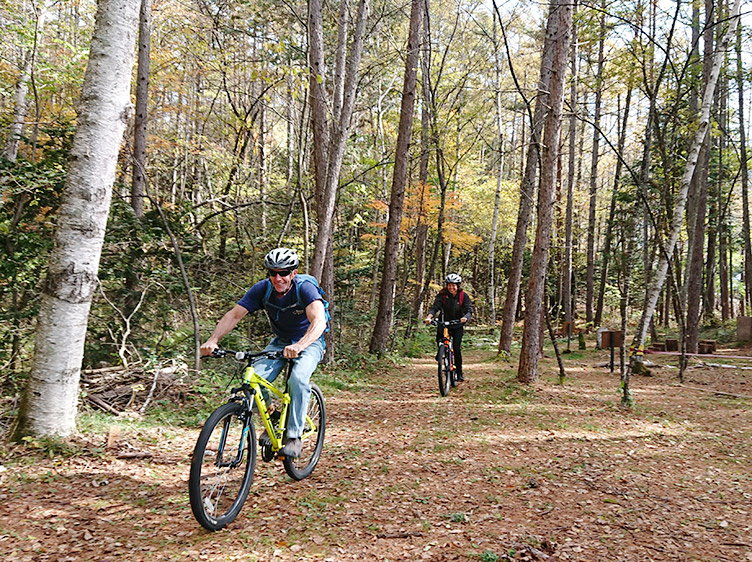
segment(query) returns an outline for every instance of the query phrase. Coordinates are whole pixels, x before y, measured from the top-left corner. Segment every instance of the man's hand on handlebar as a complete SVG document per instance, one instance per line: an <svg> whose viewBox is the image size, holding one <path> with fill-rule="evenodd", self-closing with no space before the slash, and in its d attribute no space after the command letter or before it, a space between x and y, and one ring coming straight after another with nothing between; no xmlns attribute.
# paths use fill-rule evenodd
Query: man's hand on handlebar
<svg viewBox="0 0 752 562"><path fill-rule="evenodd" d="M218 344L212 340L208 340L203 344L201 345L200 349L200 353L202 357L211 356L213 355L214 350L218 348Z"/></svg>
<svg viewBox="0 0 752 562"><path fill-rule="evenodd" d="M282 353L285 358L292 359L297 358L302 351L303 351L297 343L295 343L285 347Z"/></svg>

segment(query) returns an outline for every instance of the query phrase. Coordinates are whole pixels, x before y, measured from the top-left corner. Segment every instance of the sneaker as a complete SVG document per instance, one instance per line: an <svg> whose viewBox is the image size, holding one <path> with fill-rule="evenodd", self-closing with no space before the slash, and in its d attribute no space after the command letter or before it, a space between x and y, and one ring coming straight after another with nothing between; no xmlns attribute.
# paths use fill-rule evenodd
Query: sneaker
<svg viewBox="0 0 752 562"><path fill-rule="evenodd" d="M265 428L262 433L259 437L258 442L260 446L271 446L271 439L268 434ZM276 411L271 412L270 416L275 432L278 427L278 425L281 414L278 410L274 410Z"/></svg>
<svg viewBox="0 0 752 562"><path fill-rule="evenodd" d="M289 457L296 458L300 457L302 450L302 442L300 438L288 438L284 446L280 451L280 455Z"/></svg>
<svg viewBox="0 0 752 562"><path fill-rule="evenodd" d="M264 447L264 446L268 447L271 446L271 439L268 434L266 430L265 429L259 437L258 442L260 446Z"/></svg>

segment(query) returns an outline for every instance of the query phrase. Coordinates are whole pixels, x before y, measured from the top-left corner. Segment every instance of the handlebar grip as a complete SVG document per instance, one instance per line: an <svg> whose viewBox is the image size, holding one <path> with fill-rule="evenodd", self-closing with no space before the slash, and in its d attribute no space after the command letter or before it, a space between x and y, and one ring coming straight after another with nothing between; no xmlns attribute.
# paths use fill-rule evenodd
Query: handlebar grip
<svg viewBox="0 0 752 562"><path fill-rule="evenodd" d="M202 356L202 358L221 358L229 356L233 356L238 361L242 361L262 357L266 357L272 359L285 359L282 351L275 351L255 353L248 351L237 351L226 349L217 348L209 355Z"/></svg>

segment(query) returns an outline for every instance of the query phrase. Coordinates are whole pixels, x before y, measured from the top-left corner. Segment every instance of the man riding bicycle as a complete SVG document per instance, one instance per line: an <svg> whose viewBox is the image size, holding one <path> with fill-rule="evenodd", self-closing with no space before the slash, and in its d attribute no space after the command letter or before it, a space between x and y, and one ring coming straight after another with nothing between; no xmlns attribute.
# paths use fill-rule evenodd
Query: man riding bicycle
<svg viewBox="0 0 752 562"><path fill-rule="evenodd" d="M311 392L310 378L324 354L324 333L327 327L327 316L324 301L317 285L312 282L296 280L300 261L296 252L287 248L276 248L266 255L264 262L269 277L254 284L233 308L224 315L215 328L211 336L201 347L201 355L210 355L219 345L219 341L234 328L245 315L263 309L267 314L274 336L264 351L282 351L285 358L295 359L288 383L291 396L290 410L285 443L279 454L299 458L302 448L301 436L304 426L306 412ZM286 363L281 359L261 359L255 365L256 372L271 382L275 380Z"/></svg>
<svg viewBox="0 0 752 562"><path fill-rule="evenodd" d="M462 325L472 318L473 307L471 299L461 288L462 279L459 274L451 273L445 279L445 288L439 292L424 321L429 324L436 314L441 312L443 322L459 319ZM462 365L462 358L461 345L464 329L463 325L448 327L453 343L454 359L458 381L464 381ZM443 327L437 326L437 342L441 341L443 334Z"/></svg>

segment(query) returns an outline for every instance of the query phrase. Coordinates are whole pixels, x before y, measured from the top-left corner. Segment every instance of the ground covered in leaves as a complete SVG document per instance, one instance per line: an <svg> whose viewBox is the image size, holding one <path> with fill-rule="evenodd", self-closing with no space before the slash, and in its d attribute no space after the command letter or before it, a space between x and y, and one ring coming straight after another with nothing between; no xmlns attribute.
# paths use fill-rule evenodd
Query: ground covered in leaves
<svg viewBox="0 0 752 562"><path fill-rule="evenodd" d="M528 388L515 383L516 361L495 360L492 350L467 352L465 382L443 399L438 394L435 362L428 356L387 368L364 380L328 382L317 376L327 398L327 429L324 453L312 477L293 483L279 462L259 462L251 494L238 519L217 534L202 530L191 516L187 493L189 459L198 428L165 423L159 429L112 416L110 423L120 431L89 430L82 435L77 455L45 457L36 449L3 444L0 474L0 549L6 561L295 561L299 560L460 561L752 561L752 370L718 366L724 364L752 366L752 361L713 359L714 367L693 361L680 384L674 356L650 356L653 376L633 377L634 410L621 409L618 375L609 373L607 352L592 350L565 355L568 379L560 386L554 360L544 359L539 382Z"/></svg>

